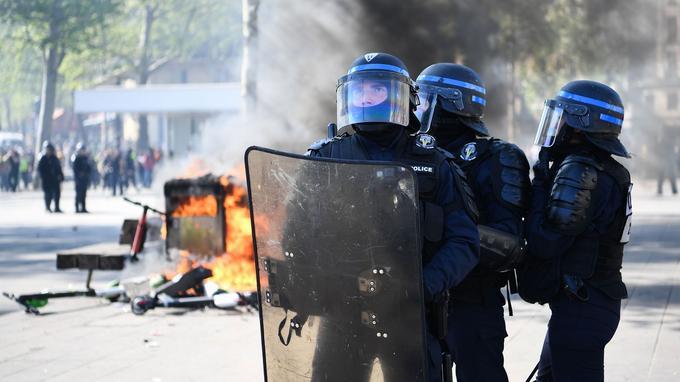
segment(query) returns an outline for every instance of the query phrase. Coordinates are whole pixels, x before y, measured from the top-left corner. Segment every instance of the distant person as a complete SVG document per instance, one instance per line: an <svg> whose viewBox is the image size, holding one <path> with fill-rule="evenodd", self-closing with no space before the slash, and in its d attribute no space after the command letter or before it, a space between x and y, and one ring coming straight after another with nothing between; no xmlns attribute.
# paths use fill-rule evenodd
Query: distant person
<svg viewBox="0 0 680 382"><path fill-rule="evenodd" d="M60 198L60 186L64 179L60 161L57 157L55 148L50 142L46 141L43 144L43 154L38 163L38 172L41 178L46 210L49 212L61 213L62 211L59 206ZM55 210L51 210L51 204L54 201Z"/></svg>
<svg viewBox="0 0 680 382"><path fill-rule="evenodd" d="M30 174L31 166L29 162L30 158L28 155L22 155L20 159L19 166L19 172L20 178L23 184L23 190L29 190L29 184L31 180Z"/></svg>
<svg viewBox="0 0 680 382"><path fill-rule="evenodd" d="M151 185L153 177L153 173L156 162L156 156L153 148L149 148L146 154L143 155L141 159L141 163L143 170L143 184L145 188L149 188Z"/></svg>
<svg viewBox="0 0 680 382"><path fill-rule="evenodd" d="M18 152L16 149L12 149L8 154L8 160L9 168L8 181L9 191L16 192L19 181L19 173L20 157Z"/></svg>
<svg viewBox="0 0 680 382"><path fill-rule="evenodd" d="M86 194L90 181L92 170L90 158L83 143L81 141L76 147L76 151L72 156L72 163L75 185L75 189L76 193L75 200L76 213L88 213L86 206Z"/></svg>
<svg viewBox="0 0 680 382"><path fill-rule="evenodd" d="M10 165L8 155L4 151L0 150L0 190L2 191L9 190L9 179Z"/></svg>
<svg viewBox="0 0 680 382"><path fill-rule="evenodd" d="M120 190L120 194L123 194L123 186L121 180L121 158L120 154L117 149L111 149L104 159L105 177L108 182L108 186L112 188L113 196L116 196L119 188Z"/></svg>
<svg viewBox="0 0 680 382"><path fill-rule="evenodd" d="M90 176L90 181L89 186L95 189L98 187L101 181L101 173L100 173L97 165L97 161L90 155L88 155L88 160L90 167L91 171Z"/></svg>
<svg viewBox="0 0 680 382"><path fill-rule="evenodd" d="M135 169L136 157L134 152L132 149L128 149L125 154L123 161L123 176L124 184L126 189L132 184L137 189L136 173Z"/></svg>
<svg viewBox="0 0 680 382"><path fill-rule="evenodd" d="M677 183L676 185L678 155L677 150L677 146L672 143L674 142L666 137L663 139L659 139L659 144L657 147L658 152L663 154L660 158L658 163L657 182L657 193L659 196L663 194L663 184L665 179L668 179L670 184L672 194L677 196Z"/></svg>

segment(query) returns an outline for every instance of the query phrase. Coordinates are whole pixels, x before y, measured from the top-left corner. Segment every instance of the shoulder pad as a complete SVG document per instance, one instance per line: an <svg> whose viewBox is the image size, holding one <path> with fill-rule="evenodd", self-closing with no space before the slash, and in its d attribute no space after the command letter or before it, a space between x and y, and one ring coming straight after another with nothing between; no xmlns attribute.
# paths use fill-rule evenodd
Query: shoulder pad
<svg viewBox="0 0 680 382"><path fill-rule="evenodd" d="M580 163L580 164L593 167L601 172L604 169L603 165L594 158L589 156L572 154L567 156L560 165L560 167L569 163Z"/></svg>
<svg viewBox="0 0 680 382"><path fill-rule="evenodd" d="M570 155L560 164L555 177L547 209L547 221L554 228L561 232L574 235L582 232L588 224L588 211L591 204L592 192L596 187L598 179L598 170L602 169L601 165L591 158L583 156Z"/></svg>
<svg viewBox="0 0 680 382"><path fill-rule="evenodd" d="M631 181L629 172L627 168L611 157L602 163L603 171L607 173L614 178L619 185L621 185L624 190L627 188Z"/></svg>
<svg viewBox="0 0 680 382"><path fill-rule="evenodd" d="M334 138L323 138L325 139L321 139L314 142L308 147L308 150L318 150L322 148L325 145L334 140L332 139Z"/></svg>
<svg viewBox="0 0 680 382"><path fill-rule="evenodd" d="M459 194L462 199L462 204L465 210L472 220L477 223L479 219L479 212L475 200L474 192L468 183L467 178L463 170L453 161L448 161L451 166L454 177L454 181Z"/></svg>
<svg viewBox="0 0 680 382"><path fill-rule="evenodd" d="M492 178L494 191L498 200L512 208L524 211L528 208L530 193L529 164L523 151L516 145L500 140L494 140L492 144L493 157L496 161L497 175Z"/></svg>
<svg viewBox="0 0 680 382"><path fill-rule="evenodd" d="M346 132L344 133L336 136L332 138L326 138L320 139L312 143L308 148L306 155L308 155L310 151L317 151L322 149L323 147L332 142L341 140L351 136Z"/></svg>

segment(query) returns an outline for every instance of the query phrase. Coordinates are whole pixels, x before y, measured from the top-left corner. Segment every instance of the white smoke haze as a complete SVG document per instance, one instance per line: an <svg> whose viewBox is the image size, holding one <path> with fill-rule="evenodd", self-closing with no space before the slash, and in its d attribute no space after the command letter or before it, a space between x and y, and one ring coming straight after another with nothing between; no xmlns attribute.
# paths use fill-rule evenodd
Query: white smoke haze
<svg viewBox="0 0 680 382"><path fill-rule="evenodd" d="M335 89L338 78L345 74L351 62L362 53L359 32L358 5L335 2L317 2L309 0L283 1L263 1L260 6L258 17L258 46L255 52L257 65L257 98L255 111L247 114L220 115L205 122L201 127L200 137L192 144L193 152L185 157L168 160L164 166L158 169L154 189L161 194L164 181L181 176L187 176L186 171L200 161L202 170L218 175L230 174L241 167L245 150L253 144L303 154L309 144L327 135L326 123L335 122Z"/></svg>
<svg viewBox="0 0 680 382"><path fill-rule="evenodd" d="M394 53L404 60L414 77L425 66L435 62L451 61L469 64L479 71L489 90L486 121L493 135L508 139L510 133L508 104L510 100L509 63L505 54L472 52L463 39L445 40L449 45L432 45L439 27L420 25L426 16L397 10L391 2L365 3L354 0L341 0L318 2L309 0L281 1L261 0L258 15L258 40L254 53L257 66L257 107L250 115L223 115L204 122L192 155L175 159L159 170L156 186L161 193L163 181L181 175L183 170L200 158L207 173L228 174L242 164L244 151L248 146L259 145L302 154L311 142L326 136L326 123L335 121L335 84L356 57L370 50ZM561 35L552 37L559 53L555 58L561 71L530 79L524 74L534 69L531 62L518 64L514 93L522 97L524 102L516 111L517 120L512 140L525 150L531 161L538 151L533 145L533 137L545 98L552 98L564 83L577 79L591 79L607 83L621 94L626 111L622 140L635 156L633 161L621 160L638 176L650 176L654 166L655 138L658 134L658 120L644 111L642 91L637 81L641 77L655 78L655 42L658 22L654 7L640 7L641 0L626 2L611 0L597 6L598 34L578 36ZM492 28L470 21L471 41L484 41L483 35L493 33ZM472 4L460 3L460 9L472 15L477 14ZM445 25L445 15L434 13L437 17L431 23ZM583 58L571 60L572 51L582 49ZM390 16L389 20L378 17L376 12ZM607 65L585 65L584 62L603 63ZM600 52L597 46L608 47ZM403 24L403 30L393 30Z"/></svg>

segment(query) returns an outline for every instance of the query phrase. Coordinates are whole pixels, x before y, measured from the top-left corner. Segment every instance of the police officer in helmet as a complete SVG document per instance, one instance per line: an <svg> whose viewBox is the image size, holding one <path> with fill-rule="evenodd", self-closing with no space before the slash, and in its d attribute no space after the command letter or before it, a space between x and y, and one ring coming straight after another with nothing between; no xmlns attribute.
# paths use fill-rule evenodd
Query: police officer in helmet
<svg viewBox="0 0 680 382"><path fill-rule="evenodd" d="M421 131L434 135L440 146L452 153L455 162L464 172L478 204L481 242L480 263L451 293L448 343L452 353L458 381L508 381L503 364L504 339L507 335L505 327L503 306L505 302L500 289L510 280L514 280L514 268L522 254L523 238L523 221L529 198L529 165L524 154L517 146L489 136L489 132L482 119L486 102L486 89L478 74L467 66L449 63L436 63L426 68L418 77L420 104L417 113L422 123Z"/></svg>
<svg viewBox="0 0 680 382"><path fill-rule="evenodd" d="M629 171L611 156L630 157L619 139L624 115L623 103L616 91L599 82L579 80L567 83L554 99L547 99L534 143L542 146L538 162L533 166L532 201L527 223L528 255L520 275L520 295L529 302L549 303L552 312L538 368L537 381L604 381L604 349L615 333L620 317L621 300L628 297L621 275L623 248L630 238L632 208L630 191L632 186Z"/></svg>
<svg viewBox="0 0 680 382"><path fill-rule="evenodd" d="M339 128L350 127L357 133L351 135L346 134L315 143L309 148L308 155L316 157L363 160L392 161L406 164L414 169L418 178L419 199L424 213L423 232L438 232L438 234L423 234L423 286L426 303L431 303L462 281L465 277L478 263L479 238L473 217L474 209L473 202L458 186L461 182L447 153L437 147L434 138L426 134L414 135L421 125L414 114L418 102L415 85L403 63L396 57L383 53L369 53L360 57L353 62L347 74L339 79L337 89L337 120ZM317 350L314 361L315 365L335 365L343 380L362 381L370 372L373 354L366 362L355 363L342 369L341 351L329 346ZM430 330L428 334L429 362L429 374L432 381L439 381L441 377L441 350L435 334ZM328 335L321 326L319 336ZM320 366L318 370L329 370Z"/></svg>

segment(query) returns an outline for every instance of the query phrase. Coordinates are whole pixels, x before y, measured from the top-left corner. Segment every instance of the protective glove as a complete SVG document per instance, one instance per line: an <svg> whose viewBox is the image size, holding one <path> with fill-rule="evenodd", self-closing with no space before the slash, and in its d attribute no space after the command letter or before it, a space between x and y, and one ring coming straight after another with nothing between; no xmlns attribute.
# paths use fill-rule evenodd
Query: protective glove
<svg viewBox="0 0 680 382"><path fill-rule="evenodd" d="M532 169L534 174L534 177L532 181L532 185L537 186L543 185L549 181L549 155L548 148L544 147L540 150L537 162L533 165Z"/></svg>

